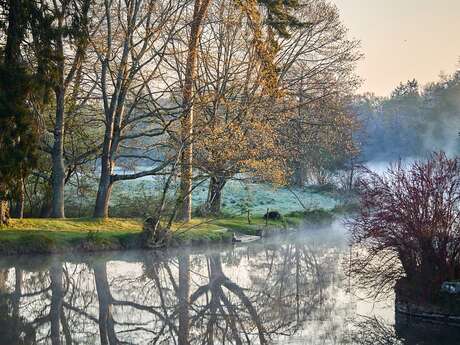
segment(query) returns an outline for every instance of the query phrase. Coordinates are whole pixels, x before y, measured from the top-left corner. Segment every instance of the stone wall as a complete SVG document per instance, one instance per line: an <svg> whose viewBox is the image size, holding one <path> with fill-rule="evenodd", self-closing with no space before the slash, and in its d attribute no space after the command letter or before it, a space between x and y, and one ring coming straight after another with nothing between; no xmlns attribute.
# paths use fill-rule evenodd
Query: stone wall
<svg viewBox="0 0 460 345"><path fill-rule="evenodd" d="M401 289L395 289L395 312L412 317L432 322L448 325L456 325L460 326L460 317L458 301L458 296L445 294L439 295L441 296L439 303L421 302L415 298L413 300L409 295L404 293Z"/></svg>

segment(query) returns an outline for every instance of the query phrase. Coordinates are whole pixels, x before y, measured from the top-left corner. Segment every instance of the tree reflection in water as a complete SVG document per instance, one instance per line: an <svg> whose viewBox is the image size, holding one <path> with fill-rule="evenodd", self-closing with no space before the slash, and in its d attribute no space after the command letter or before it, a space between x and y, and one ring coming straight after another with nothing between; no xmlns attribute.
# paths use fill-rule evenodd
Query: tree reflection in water
<svg viewBox="0 0 460 345"><path fill-rule="evenodd" d="M391 327L371 318L345 324L344 319L350 312L350 306L340 301L339 294L343 277L339 271L340 250L332 246L297 243L254 245L234 249L208 250L201 254L183 251L177 254L143 252L90 256L75 258L42 257L30 258L21 263L15 262L11 265L6 260L0 261L0 345L31 344L247 344L267 344L286 340L309 339L311 344L417 344L411 341L404 343Z"/></svg>

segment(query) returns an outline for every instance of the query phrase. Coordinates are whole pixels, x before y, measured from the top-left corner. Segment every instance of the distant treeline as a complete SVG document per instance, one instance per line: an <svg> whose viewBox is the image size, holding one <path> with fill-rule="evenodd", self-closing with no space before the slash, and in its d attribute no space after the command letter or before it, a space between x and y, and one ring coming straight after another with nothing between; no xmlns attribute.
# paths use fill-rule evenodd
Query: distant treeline
<svg viewBox="0 0 460 345"><path fill-rule="evenodd" d="M450 76L440 76L440 80L421 87L415 79L398 85L388 98L377 97L372 94L366 94L358 97L355 101L353 107L361 123L361 128L356 135L356 140L360 142L362 159L366 161L384 161L405 158L423 156L428 152L436 150L443 150L450 154L458 154L460 146L460 141L458 133L460 129L460 70Z"/></svg>

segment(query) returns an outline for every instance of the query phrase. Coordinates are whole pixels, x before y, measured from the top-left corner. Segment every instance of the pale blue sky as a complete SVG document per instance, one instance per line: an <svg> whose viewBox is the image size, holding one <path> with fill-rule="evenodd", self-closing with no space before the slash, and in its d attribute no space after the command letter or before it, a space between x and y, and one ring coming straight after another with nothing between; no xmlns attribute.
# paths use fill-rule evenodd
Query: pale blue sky
<svg viewBox="0 0 460 345"><path fill-rule="evenodd" d="M360 90L373 92L379 95L388 95L399 82L415 78L423 84L438 79L440 72L452 73L459 67L460 49L460 0L329 0L339 8L343 22L349 29L349 36L361 40L365 59L359 63L358 72L365 80Z"/></svg>

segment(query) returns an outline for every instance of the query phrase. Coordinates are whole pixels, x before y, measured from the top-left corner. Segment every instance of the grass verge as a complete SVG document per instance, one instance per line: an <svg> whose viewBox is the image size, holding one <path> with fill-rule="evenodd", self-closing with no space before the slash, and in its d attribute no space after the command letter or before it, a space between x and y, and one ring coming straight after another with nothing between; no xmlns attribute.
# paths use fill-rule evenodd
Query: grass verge
<svg viewBox="0 0 460 345"><path fill-rule="evenodd" d="M59 253L71 251L96 251L141 248L140 237L142 230L142 220L138 219L120 218L103 219L80 218L69 218L67 219L11 219L9 225L0 228L0 255L40 254L51 253ZM174 244L216 241L226 241L231 240L231 233L226 228L210 219L197 218L186 224L180 223L172 224Z"/></svg>
<svg viewBox="0 0 460 345"><path fill-rule="evenodd" d="M132 249L141 247L140 236L142 229L142 220L138 219L124 218L97 219L89 218L69 218L67 219L12 219L8 226L0 228L0 255L38 254L45 253L60 253L70 251L94 251ZM313 213L301 212L294 212L287 215L278 220L265 221L262 216L253 216L249 225L247 218L243 216L228 216L215 219L195 218L189 223L174 223L172 227L173 233L173 240L174 244L191 243L204 243L212 241L230 241L233 232L251 235L257 234L261 229L280 229L299 226L307 218L311 218L314 222L318 222L325 218L322 212L317 211Z"/></svg>

